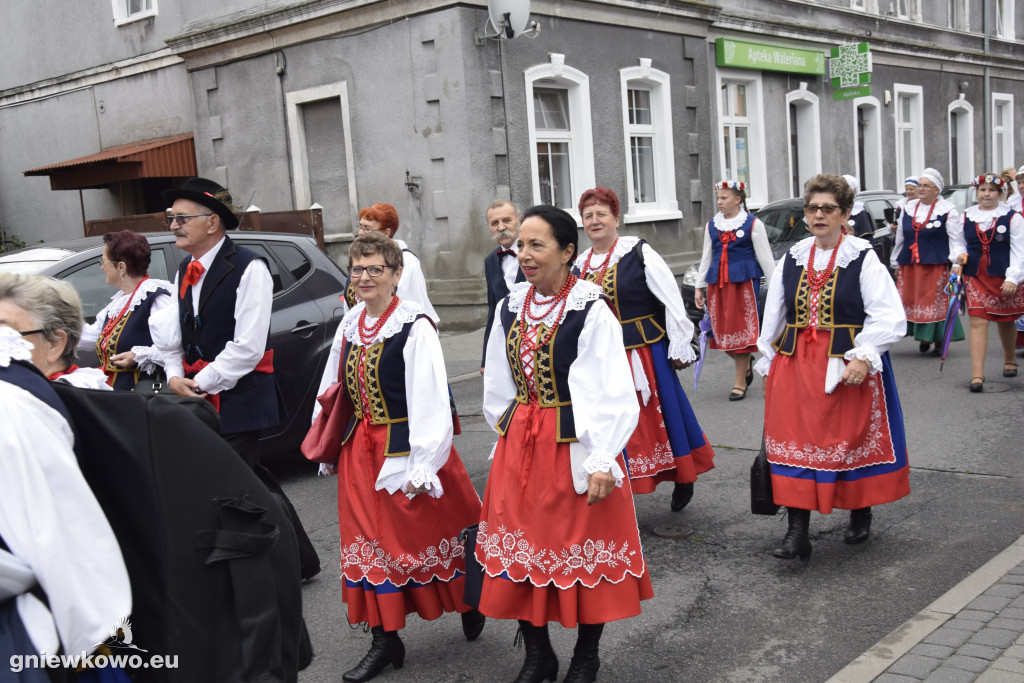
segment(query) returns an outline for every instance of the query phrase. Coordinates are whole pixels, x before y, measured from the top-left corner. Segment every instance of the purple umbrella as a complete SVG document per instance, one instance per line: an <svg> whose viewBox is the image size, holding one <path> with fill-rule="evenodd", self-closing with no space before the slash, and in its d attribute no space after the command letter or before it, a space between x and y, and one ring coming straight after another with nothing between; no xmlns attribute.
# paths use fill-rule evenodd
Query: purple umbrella
<svg viewBox="0 0 1024 683"><path fill-rule="evenodd" d="M699 324L700 333L699 338L699 358L696 363L694 371L695 380L694 385L694 390L696 390L698 381L701 373L703 363L706 356L709 338L713 338L710 316L705 309L705 314Z"/></svg>
<svg viewBox="0 0 1024 683"><path fill-rule="evenodd" d="M964 296L964 286L962 278L960 274L951 272L949 276L948 282L943 291L950 297L948 310L945 320L944 336L941 351L940 373L942 371L943 365L947 355L956 321Z"/></svg>

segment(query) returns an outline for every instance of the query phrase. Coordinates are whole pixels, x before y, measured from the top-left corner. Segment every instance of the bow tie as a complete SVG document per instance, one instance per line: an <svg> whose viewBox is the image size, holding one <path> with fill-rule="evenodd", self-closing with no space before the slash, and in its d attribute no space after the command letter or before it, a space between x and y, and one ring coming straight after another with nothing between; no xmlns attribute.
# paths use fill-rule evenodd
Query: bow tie
<svg viewBox="0 0 1024 683"><path fill-rule="evenodd" d="M205 270L202 264L197 260L193 260L187 266L185 274L180 283L180 298L184 299L188 288L196 284Z"/></svg>
<svg viewBox="0 0 1024 683"><path fill-rule="evenodd" d="M510 256L516 257L516 252L510 249L500 249L498 252L499 257Z"/></svg>

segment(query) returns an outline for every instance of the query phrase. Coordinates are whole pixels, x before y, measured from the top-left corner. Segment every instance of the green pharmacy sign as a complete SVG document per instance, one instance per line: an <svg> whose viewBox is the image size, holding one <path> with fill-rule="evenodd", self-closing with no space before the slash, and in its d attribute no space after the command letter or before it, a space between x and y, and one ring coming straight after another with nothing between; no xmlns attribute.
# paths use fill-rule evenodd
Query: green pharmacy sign
<svg viewBox="0 0 1024 683"><path fill-rule="evenodd" d="M868 94L870 90L869 86L872 63L870 48L868 42L846 44L831 48L829 64L829 75L832 85L836 89L833 94L834 100L841 100Z"/></svg>
<svg viewBox="0 0 1024 683"><path fill-rule="evenodd" d="M716 55L716 65L720 67L741 68L818 75L825 75L825 53L817 50L810 50L735 40L727 38L719 38L715 41Z"/></svg>

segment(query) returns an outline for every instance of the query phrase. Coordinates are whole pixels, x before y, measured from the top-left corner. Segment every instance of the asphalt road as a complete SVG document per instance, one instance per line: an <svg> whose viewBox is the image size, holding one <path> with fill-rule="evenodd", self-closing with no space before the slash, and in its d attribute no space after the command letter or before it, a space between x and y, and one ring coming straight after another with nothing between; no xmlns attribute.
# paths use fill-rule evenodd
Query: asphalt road
<svg viewBox="0 0 1024 683"><path fill-rule="evenodd" d="M966 342L955 344L941 374L938 359L918 354L917 343L905 338L891 353L905 415L911 466L911 495L875 510L871 541L858 547L842 543L847 514L811 515L812 555L809 562L775 560L769 553L785 532L785 518L755 517L749 513L749 467L759 445L763 412L762 392L757 380L743 402L727 402L734 365L723 353L711 352L696 392L691 369L678 373L697 415L716 450L716 469L700 477L692 503L680 514L669 511L670 485L664 484L655 494L635 497L638 522L655 592L640 617L607 625L603 639L600 681L822 682L1018 538L1024 530L1023 470L1024 376L1003 381L994 329L990 336L987 376L1010 387L1005 393L969 394L966 383L971 375ZM335 478L316 478L305 464L278 468L285 487L321 555L325 570L304 588L305 615L317 657L299 679L308 683L336 681L365 654L370 636L348 626L340 596ZM432 623L412 617L401 634L407 649L405 668L382 672L379 681L512 681L524 655L513 647L515 623L490 620L478 641L465 642L458 616L446 615ZM483 493L494 436L479 414L482 380L470 377L453 385L464 428L455 444L479 493ZM552 641L565 671L576 633L553 624ZM476 364L470 352L449 363L449 375L466 377ZM664 524L693 531L678 540L653 533ZM459 343L478 350L479 342L470 338Z"/></svg>

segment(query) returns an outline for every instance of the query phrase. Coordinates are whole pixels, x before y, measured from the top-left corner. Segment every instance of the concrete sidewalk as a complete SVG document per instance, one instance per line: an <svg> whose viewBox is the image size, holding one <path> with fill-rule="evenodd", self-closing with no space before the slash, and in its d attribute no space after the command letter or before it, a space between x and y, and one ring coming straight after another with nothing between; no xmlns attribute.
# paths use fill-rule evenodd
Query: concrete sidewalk
<svg viewBox="0 0 1024 683"><path fill-rule="evenodd" d="M909 683L915 681L939 682L1018 683L1024 680L1024 535L1017 541L887 636L831 678L829 683Z"/></svg>

